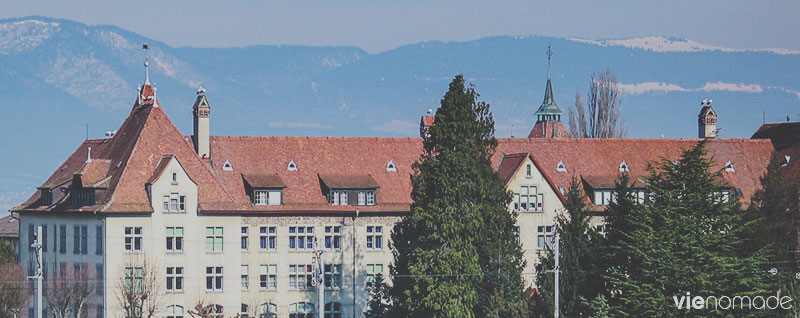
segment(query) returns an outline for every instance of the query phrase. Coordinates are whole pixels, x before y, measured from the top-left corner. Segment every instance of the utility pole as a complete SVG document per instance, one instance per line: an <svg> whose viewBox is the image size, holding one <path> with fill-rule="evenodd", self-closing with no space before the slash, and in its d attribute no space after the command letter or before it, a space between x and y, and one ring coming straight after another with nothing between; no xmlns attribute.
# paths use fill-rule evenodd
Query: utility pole
<svg viewBox="0 0 800 318"><path fill-rule="evenodd" d="M555 302L554 317L559 318L559 306L560 286L559 282L560 278L560 239L557 235L555 238L555 266L553 270L555 275L554 304Z"/></svg>
<svg viewBox="0 0 800 318"><path fill-rule="evenodd" d="M28 279L35 279L37 283L36 290L37 290L36 297L37 304L36 306L37 310L36 314L36 318L42 318L43 313L42 302L42 291L43 275L42 252L42 246L41 242L42 234L42 226L37 226L37 231L35 234L35 238L34 243L30 246L33 248L36 255L36 271L34 276L28 276Z"/></svg>
<svg viewBox="0 0 800 318"><path fill-rule="evenodd" d="M325 301L324 303L325 287L325 275L324 268L325 264L323 256L324 256L324 250L322 244L319 244L319 240L315 240L316 245L315 254L317 262L316 263L317 269L315 272L316 276L314 280L317 284L318 300L318 304L317 311L320 317L324 317L324 309Z"/></svg>

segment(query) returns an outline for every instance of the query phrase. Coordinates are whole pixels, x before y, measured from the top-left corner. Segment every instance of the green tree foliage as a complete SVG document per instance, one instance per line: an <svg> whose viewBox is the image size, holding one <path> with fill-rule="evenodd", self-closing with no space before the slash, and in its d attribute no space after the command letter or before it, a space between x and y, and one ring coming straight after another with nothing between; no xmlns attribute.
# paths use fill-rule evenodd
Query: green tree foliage
<svg viewBox="0 0 800 318"><path fill-rule="evenodd" d="M566 200L565 209L567 214L559 214L556 219L556 234L560 240L560 250L561 254L560 265L561 274L560 279L560 314L566 317L587 317L595 311L589 305L589 300L595 299L603 289L603 284L597 272L600 259L598 255L601 239L600 235L589 223L589 212L577 179L573 179ZM548 249L541 262L537 267L537 285L540 289L542 295L537 297L534 308L534 317L552 317L554 312L554 275L551 271L554 266L555 255L552 249Z"/></svg>
<svg viewBox="0 0 800 318"><path fill-rule="evenodd" d="M383 318L388 317L390 308L389 303L390 299L389 294L390 286L385 282L382 274L377 274L375 277L373 282L368 285L368 294L371 296L367 305L367 309L364 313L365 318Z"/></svg>
<svg viewBox="0 0 800 318"><path fill-rule="evenodd" d="M11 262L15 262L16 260L16 252L12 243L7 241L0 241L0 263Z"/></svg>
<svg viewBox="0 0 800 318"><path fill-rule="evenodd" d="M614 316L631 317L719 316L732 314L732 311L716 311L712 303L709 310L696 311L678 310L672 296L680 296L690 291L693 295L744 295L763 292L761 284L768 276L759 265L764 265L758 255L746 257L742 255L745 220L736 199L726 200L727 195L732 195L726 185L719 182L720 171L711 171L711 160L706 154L705 141L701 141L694 148L684 151L677 163L664 159L649 168L650 174L646 179L649 197L643 204L637 204L630 195L617 196L619 204L610 207L611 225L609 231L608 249L616 260L604 276L610 289L608 293L615 296L611 301ZM744 315L740 312L736 312L737 318ZM617 188L625 188L624 181Z"/></svg>
<svg viewBox="0 0 800 318"><path fill-rule="evenodd" d="M765 287L772 293L781 290L783 294L793 298L794 311L785 313L787 317L794 317L800 308L800 284L794 274L800 271L800 247L797 242L800 237L800 194L795 184L784 176L782 170L783 159L774 155L767 168L767 172L761 177L761 189L754 194L746 216L748 223L744 233L748 239L743 250L745 257L758 258L764 262L762 269L773 268L778 269L778 275L771 279L763 279L757 282L769 285Z"/></svg>
<svg viewBox="0 0 800 318"><path fill-rule="evenodd" d="M521 274L524 264L520 247L515 238L515 215L507 210L511 197L504 187L504 183L491 164L491 157L497 144L494 134L494 122L487 103L477 101L478 95L472 87L465 87L463 76L459 75L454 78L435 115L435 123L423 141L423 153L414 167L411 213L395 226L392 236L396 253L391 294L394 315L404 317L485 317L491 308L509 312L522 301L523 284Z"/></svg>

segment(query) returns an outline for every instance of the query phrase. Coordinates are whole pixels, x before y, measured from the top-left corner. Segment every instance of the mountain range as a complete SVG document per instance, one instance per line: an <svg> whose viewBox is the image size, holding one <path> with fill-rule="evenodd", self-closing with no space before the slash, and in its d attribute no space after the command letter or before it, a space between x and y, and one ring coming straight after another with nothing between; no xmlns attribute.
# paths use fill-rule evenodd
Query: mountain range
<svg viewBox="0 0 800 318"><path fill-rule="evenodd" d="M142 43L149 43L150 79L158 88L158 99L176 126L187 135L191 133L191 109L197 87L204 86L212 108L211 123L212 135L417 136L419 117L429 109L435 109L454 75L462 73L492 107L498 136L526 136L534 122L533 113L542 101L547 71L546 46L553 47L552 78L556 101L565 113L574 102L576 93L587 94L591 73L610 69L618 76L622 93L623 116L631 138L696 138L696 119L702 98L714 98L722 137L749 138L761 123L800 118L800 51L781 49L729 49L678 38L659 36L629 39L597 40L535 36L498 36L463 42L420 42L371 55L358 47L321 47L273 45L221 48L174 47L114 26L92 26L73 21L42 17L28 17L0 20L0 134L0 142L4 155L0 157L0 210L23 201L85 138L104 138L104 132L117 129L128 114L144 76Z"/></svg>

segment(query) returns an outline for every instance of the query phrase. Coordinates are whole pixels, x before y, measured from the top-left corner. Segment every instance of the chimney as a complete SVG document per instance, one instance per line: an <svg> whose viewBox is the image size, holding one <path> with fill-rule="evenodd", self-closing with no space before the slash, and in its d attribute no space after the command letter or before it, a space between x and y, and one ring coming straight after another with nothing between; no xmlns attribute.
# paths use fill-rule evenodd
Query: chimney
<svg viewBox="0 0 800 318"><path fill-rule="evenodd" d="M421 118L420 125L420 138L424 138L429 135L429 130L434 124L434 115L432 114L433 110L428 108L427 115L423 115Z"/></svg>
<svg viewBox="0 0 800 318"><path fill-rule="evenodd" d="M195 149L198 155L202 158L210 158L210 117L210 106L205 95L206 90L201 86L197 91L197 97L193 107L193 134L192 138Z"/></svg>
<svg viewBox="0 0 800 318"><path fill-rule="evenodd" d="M698 116L698 138L714 139L717 135L717 115L711 106L713 99L704 99L701 103L702 107L700 112Z"/></svg>

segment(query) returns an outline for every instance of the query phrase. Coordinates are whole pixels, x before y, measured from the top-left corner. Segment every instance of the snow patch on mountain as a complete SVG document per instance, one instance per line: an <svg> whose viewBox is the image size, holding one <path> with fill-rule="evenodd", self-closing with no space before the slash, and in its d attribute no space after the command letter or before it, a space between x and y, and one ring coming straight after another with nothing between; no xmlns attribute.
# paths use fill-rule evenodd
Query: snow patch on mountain
<svg viewBox="0 0 800 318"><path fill-rule="evenodd" d="M696 88L685 88L675 84L659 82L648 82L629 84L619 84L619 87L622 92L633 95L637 95L652 92L659 92L663 93L674 92L694 92L703 91L707 92L716 91L745 92L743 93L760 93L764 91L761 85L755 84L733 83L718 82L707 82L702 87Z"/></svg>
<svg viewBox="0 0 800 318"><path fill-rule="evenodd" d="M0 24L0 54L6 54L23 52L35 48L43 41L51 37L55 33L59 31L59 23L51 22L46 22L30 19L32 20L26 20Z"/></svg>
<svg viewBox="0 0 800 318"><path fill-rule="evenodd" d="M800 54L799 50L775 48L745 49L736 49L710 45L697 42L688 39L674 38L658 36L611 40L591 40L579 38L568 38L568 40L608 47L609 46L618 46L642 49L657 52L696 52L711 51L734 52L767 52L784 55L791 54Z"/></svg>
<svg viewBox="0 0 800 318"><path fill-rule="evenodd" d="M125 80L110 67L92 55L71 55L59 54L48 70L36 75L49 84L53 85L78 98L85 103L97 109L115 109L125 106L124 100L129 100L132 89Z"/></svg>
<svg viewBox="0 0 800 318"><path fill-rule="evenodd" d="M100 40L111 48L118 51L126 51L136 47L129 42L125 38L117 33L111 31L103 30L99 32L99 36Z"/></svg>

